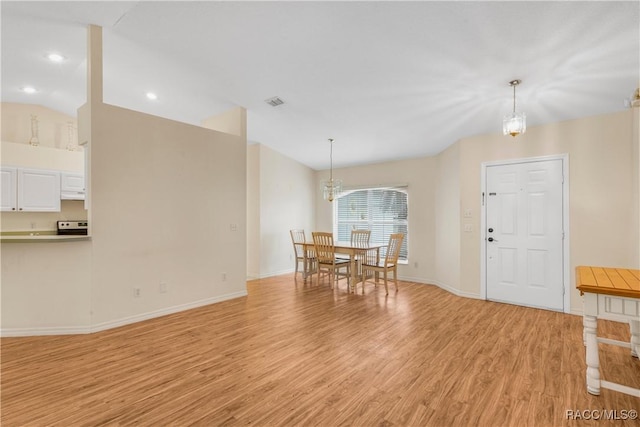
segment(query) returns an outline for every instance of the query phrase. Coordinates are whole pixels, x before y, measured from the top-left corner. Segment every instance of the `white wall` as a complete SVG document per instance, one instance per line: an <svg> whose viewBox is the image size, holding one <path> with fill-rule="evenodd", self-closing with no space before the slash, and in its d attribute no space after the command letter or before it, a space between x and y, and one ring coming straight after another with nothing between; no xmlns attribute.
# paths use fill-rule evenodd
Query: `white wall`
<svg viewBox="0 0 640 427"><path fill-rule="evenodd" d="M632 111L628 110L620 113L598 116L528 128L527 133L514 139L498 135L484 135L467 138L460 141L460 158L461 208L471 208L475 213L480 211L480 171L482 162L569 153L570 203L570 257L571 277L568 283L571 290L571 310L576 313L582 311L582 301L575 289L575 267L579 265L600 265L638 268L637 252L640 241L638 234L638 219L633 208L638 196L633 176L634 164L633 149L634 145ZM480 216L472 217L473 233L464 233L461 248L461 278L459 290L464 293L480 294L480 261L479 238ZM460 222L469 222L464 217Z"/></svg>
<svg viewBox="0 0 640 427"><path fill-rule="evenodd" d="M433 276L438 285L455 293L459 294L460 284L460 258L461 236L468 240L469 236L461 234L460 195L460 158L459 145L455 144L436 157L437 168L436 195L435 206L436 212L435 235L435 271ZM473 213L478 216L479 212Z"/></svg>
<svg viewBox="0 0 640 427"><path fill-rule="evenodd" d="M409 259L407 264L400 265L398 274L402 279L433 283L435 279L435 264L436 260L435 245L436 234L435 230L436 216L436 182L438 175L438 165L434 157L389 162L355 167L334 169L333 178L343 179L343 187L378 186L383 186L404 184L408 185L408 225L409 229L408 244ZM320 183L324 180L328 179L329 171L316 172L316 213L317 217L316 230L323 231L333 231L332 203L323 200L320 190Z"/></svg>
<svg viewBox="0 0 640 427"><path fill-rule="evenodd" d="M462 139L434 158L416 159L334 170L334 177L342 179L347 186L408 183L410 192L409 230L410 234L409 265L402 266L399 273L402 277L435 284L463 296L480 297L480 250L481 188L480 171L482 162L568 153L570 173L570 259L572 275L568 283L571 288L571 311L581 312L582 302L573 285L575 266L584 264L639 268L640 243L638 209L638 146L639 122L637 109L623 112L534 127L515 139L505 137L501 134L483 135ZM332 230L332 205L324 200L318 191L316 229ZM328 171L317 172L317 183L328 177ZM471 224L472 232L462 232L465 224ZM468 209L472 212L470 218L463 217L463 212ZM412 264L418 260L418 269Z"/></svg>
<svg viewBox="0 0 640 427"><path fill-rule="evenodd" d="M248 212L253 231L249 238L249 262L247 268L251 278L262 278L294 271L295 261L289 230L298 228L305 229L308 239L315 223L315 174L313 170L261 144L256 144L249 147L248 161L253 169L249 173L249 196L252 206Z"/></svg>
<svg viewBox="0 0 640 427"><path fill-rule="evenodd" d="M91 241L60 243L2 243L1 290L1 336L16 335L32 335L78 333L89 332L91 320L91 288L90 284L91 268Z"/></svg>
<svg viewBox="0 0 640 427"><path fill-rule="evenodd" d="M91 194L93 267L91 276L93 324L98 329L162 312L213 302L246 294L246 142L243 138L107 105L91 110ZM141 288L141 297L133 298L134 287ZM160 283L167 284L167 293L160 293Z"/></svg>
<svg viewBox="0 0 640 427"><path fill-rule="evenodd" d="M640 102L637 102L632 111L632 154L631 158L632 172L632 185L633 203L632 218L635 218L635 222L630 229L630 236L637 236L640 241ZM631 250L631 257L636 267L640 269L640 244L636 244Z"/></svg>
<svg viewBox="0 0 640 427"><path fill-rule="evenodd" d="M260 277L261 244L260 231L260 144L252 144L247 146L247 279L256 279Z"/></svg>
<svg viewBox="0 0 640 427"><path fill-rule="evenodd" d="M28 144L2 141L1 146L2 154L1 161L3 165L7 165L43 169L50 169L71 172L84 173L84 155L82 151L69 151L65 149L59 149L43 146L32 146Z"/></svg>
<svg viewBox="0 0 640 427"><path fill-rule="evenodd" d="M15 143L28 144L32 136L32 128L31 115L35 115L38 121L37 125L39 141L39 147L45 147L66 150L69 144L79 151L77 133L78 122L76 118L42 106L34 104L11 103L3 102L1 106L1 113L2 125L0 130L1 140ZM70 139L69 133L69 123L74 128Z"/></svg>
<svg viewBox="0 0 640 427"><path fill-rule="evenodd" d="M93 106L90 111L84 109L88 119L86 130L90 146L91 194L91 241L59 243L2 243L2 335L15 335L92 332L246 294L246 143L244 138L106 105ZM133 288L141 288L141 297L134 297ZM161 292L160 283L166 284L167 292Z"/></svg>

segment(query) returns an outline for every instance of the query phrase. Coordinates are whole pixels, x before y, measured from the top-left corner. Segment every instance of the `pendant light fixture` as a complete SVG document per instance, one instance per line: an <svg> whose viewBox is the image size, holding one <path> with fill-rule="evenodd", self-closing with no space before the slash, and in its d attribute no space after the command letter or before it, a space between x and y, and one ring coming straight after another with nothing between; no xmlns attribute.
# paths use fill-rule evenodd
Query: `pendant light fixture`
<svg viewBox="0 0 640 427"><path fill-rule="evenodd" d="M503 134L505 135L509 134L513 137L526 132L526 117L524 112L520 113L516 113L516 88L521 82L521 80L513 80L508 83L513 89L513 112L510 114L504 116L503 123Z"/></svg>
<svg viewBox="0 0 640 427"><path fill-rule="evenodd" d="M332 138L328 139L330 145L330 177L328 181L322 181L323 198L331 203L342 191L342 180L338 179L333 179L332 155L333 149L333 144L334 140Z"/></svg>

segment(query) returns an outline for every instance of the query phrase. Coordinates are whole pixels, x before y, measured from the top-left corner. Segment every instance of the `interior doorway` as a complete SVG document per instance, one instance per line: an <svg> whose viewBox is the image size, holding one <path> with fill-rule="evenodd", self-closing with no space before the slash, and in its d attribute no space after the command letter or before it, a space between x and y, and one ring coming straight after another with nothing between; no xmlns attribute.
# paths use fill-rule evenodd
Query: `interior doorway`
<svg viewBox="0 0 640 427"><path fill-rule="evenodd" d="M569 311L569 295L567 283L570 278L568 263L568 155L487 163L482 165L482 268L482 291L484 298L495 301L559 311Z"/></svg>

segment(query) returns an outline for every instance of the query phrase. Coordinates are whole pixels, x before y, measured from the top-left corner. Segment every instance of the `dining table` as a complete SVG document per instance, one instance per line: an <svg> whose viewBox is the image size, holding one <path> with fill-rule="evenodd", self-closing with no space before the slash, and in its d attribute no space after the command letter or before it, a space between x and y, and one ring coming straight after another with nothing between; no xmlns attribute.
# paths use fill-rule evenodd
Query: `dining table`
<svg viewBox="0 0 640 427"><path fill-rule="evenodd" d="M366 252L376 250L376 259L379 260L380 256L380 249L387 245L381 244L353 245L349 242L335 242L334 246L336 254L346 255L349 257L350 265L350 269L349 292L355 292L358 281L358 273L357 256ZM305 259L303 264L306 266L311 264L306 261L309 254L314 252L314 242L303 242L304 254ZM305 271L303 275L305 284L308 276L310 276L314 271ZM376 275L376 281L378 279Z"/></svg>
<svg viewBox="0 0 640 427"><path fill-rule="evenodd" d="M601 388L605 388L634 396L640 397L640 388L636 388L606 380L601 378L599 358L599 343L625 347L630 349L630 356L636 358L640 357L640 270L625 268L615 268L595 266L577 266L576 271L576 287L584 297L583 320L583 337L586 350L586 386L588 393L599 396ZM598 318L620 322L628 322L630 326L630 342L621 341L597 336Z"/></svg>

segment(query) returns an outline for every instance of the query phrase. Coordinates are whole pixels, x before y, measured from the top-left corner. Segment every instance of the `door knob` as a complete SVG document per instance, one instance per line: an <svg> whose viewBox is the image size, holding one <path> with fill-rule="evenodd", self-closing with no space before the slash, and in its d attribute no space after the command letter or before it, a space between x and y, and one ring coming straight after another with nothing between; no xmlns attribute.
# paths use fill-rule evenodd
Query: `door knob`
<svg viewBox="0 0 640 427"><path fill-rule="evenodd" d="M493 238L493 237L490 237L487 239L489 242L498 241Z"/></svg>

